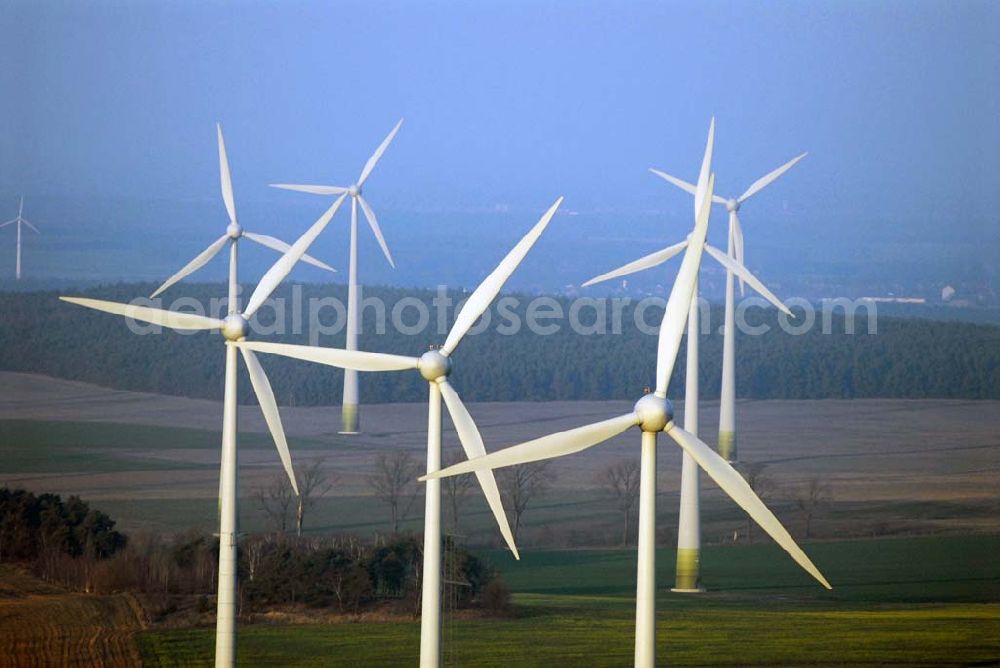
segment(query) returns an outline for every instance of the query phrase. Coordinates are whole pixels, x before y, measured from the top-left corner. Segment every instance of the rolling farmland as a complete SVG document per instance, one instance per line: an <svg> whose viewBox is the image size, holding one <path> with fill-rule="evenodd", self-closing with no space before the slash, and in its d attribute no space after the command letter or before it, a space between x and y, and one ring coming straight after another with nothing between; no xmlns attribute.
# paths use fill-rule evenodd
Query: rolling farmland
<svg viewBox="0 0 1000 668"><path fill-rule="evenodd" d="M703 577L710 593L693 598L671 595L679 458L672 448L660 449L658 652L676 665L873 665L890 661L900 665L986 665L1000 660L1000 503L995 494L1000 485L1000 413L995 402L868 400L864 401L741 401L742 451L747 461L764 462L775 485L766 500L799 538L803 528L794 504L794 491L818 475L831 485L833 497L814 522L814 539L804 545L836 587L831 593L818 589L770 542L731 545L731 536L745 527L745 517L705 481ZM0 484L81 496L119 520L121 529L167 534L192 528L212 531L216 509L220 405L214 402L117 391L31 375L0 373L0 441L7 456L0 470ZM462 523L469 545L495 563L513 592L517 614L501 620L446 614L446 665L548 665L575 655L594 665L623 665L632 655L635 547L615 548L621 520L594 477L605 465L638 453L631 442L560 460L554 490L528 511L521 564L498 548L491 517L478 496L469 497ZM212 658L212 628L146 626L141 606L125 595L95 596L61 590L5 570L0 608L8 658L44 645L58 663L88 665L134 665L140 652L145 665L204 665ZM376 453L390 447L418 452L423 446L421 405L367 405L364 418L373 430L351 440L337 434L337 407L283 408L296 465L322 458L338 480L314 511L306 535L347 532L366 538L386 530L387 512L372 496L364 478ZM415 657L419 623L411 617L332 618L304 608L243 624L239 642L243 665L399 665ZM617 402L471 403L489 449L621 411ZM256 407L241 407L241 484L244 498L281 471ZM244 532L266 530L265 520L247 498L241 509ZM715 403L705 402L703 433L713 434ZM423 520L418 509L404 521L404 529L417 530ZM458 448L446 422L446 450Z"/></svg>

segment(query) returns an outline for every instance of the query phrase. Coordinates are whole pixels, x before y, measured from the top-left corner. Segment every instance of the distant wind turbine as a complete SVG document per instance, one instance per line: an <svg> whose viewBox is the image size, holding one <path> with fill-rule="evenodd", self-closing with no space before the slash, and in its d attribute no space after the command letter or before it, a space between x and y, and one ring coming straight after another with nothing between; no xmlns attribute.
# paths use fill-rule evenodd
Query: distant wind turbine
<svg viewBox="0 0 1000 668"><path fill-rule="evenodd" d="M635 648L635 666L642 668L652 668L655 664L655 534L656 454L657 436L660 431L667 433L739 505L802 567L826 587L830 585L773 514L763 503L737 471L696 436L676 425L673 420L673 409L667 397L667 389L683 334L705 243L714 178L710 173L711 141L707 147L697 188L698 218L668 300L659 334L656 373L656 391L639 399L630 413L585 426L543 437L454 465L420 479L430 481L447 476L476 472L549 459L582 451L612 438L634 427L642 430L641 451Z"/></svg>
<svg viewBox="0 0 1000 668"><path fill-rule="evenodd" d="M282 253L287 252L290 247L287 243L270 236L245 231L237 219L231 176L221 126L217 124L217 139L219 155L221 185L223 198L229 219L229 223L224 234L177 272L166 280L150 297L155 298L174 284L202 267L219 253L231 241L233 257L237 254L237 244L242 237ZM302 261L334 273L334 268L308 255L302 255ZM236 276L230 274L230 300L234 300L236 295L232 292ZM235 260L230 265L235 267Z"/></svg>
<svg viewBox="0 0 1000 668"><path fill-rule="evenodd" d="M327 225L343 202L342 196L299 238L265 274L252 294L245 309L240 312L237 295L237 243L230 245L228 316L223 320L194 314L86 298L59 297L64 301L93 309L179 330L219 330L225 339L226 352L220 484L219 572L218 578L216 647L215 665L219 668L229 668L236 665L236 643L235 638L238 524L237 429L237 348L233 343L244 339L249 334L249 320L303 256L306 249ZM253 388L293 490L299 494L289 451L275 398L268 379L255 354L250 350L241 350ZM222 136L218 131L222 193L231 222L235 226L235 210L230 176ZM231 239L228 234L221 242Z"/></svg>
<svg viewBox="0 0 1000 668"><path fill-rule="evenodd" d="M457 317L443 345L415 357L311 346L260 342L243 342L236 344L244 350L271 353L355 371L391 371L416 370L429 384L427 460L426 473L438 471L441 463L441 402L443 398L467 457L476 458L486 454L481 435L473 419L448 380L452 370L452 354L464 337L488 307L548 225L562 202L561 196L469 297ZM426 487L421 617L420 667L435 668L441 663L441 536L440 481L432 480ZM475 473L502 535L515 557L519 557L493 473L484 469Z"/></svg>
<svg viewBox="0 0 1000 668"><path fill-rule="evenodd" d="M721 388L719 434L719 452L727 461L734 462L738 459L735 423L735 318L734 271L727 266L723 351L723 362ZM716 195L712 198L713 203L724 204L729 214L728 238L726 255L740 265L744 265L744 243L738 212L744 202L781 176L808 154L803 153L753 182L739 198L727 198ZM695 186L683 180L659 170L651 169L653 173L686 192L695 194ZM740 281L741 295L743 294L745 278L736 274Z"/></svg>
<svg viewBox="0 0 1000 668"><path fill-rule="evenodd" d="M0 229L9 225L16 224L16 265L15 272L16 280L20 280L21 276L21 271L22 225L25 225L36 233L40 231L31 223L22 216L23 211L24 197L21 195L18 213L15 218L0 224Z"/></svg>
<svg viewBox="0 0 1000 668"><path fill-rule="evenodd" d="M348 298L345 348L349 351L357 351L358 321L357 270L357 210L359 203L370 227L391 267L395 265L373 210L362 195L362 188L380 159L400 129L404 119L400 120L365 164L356 183L349 186L271 184L272 187L321 195L349 195L351 199L350 255L349 264ZM359 396L357 370L345 368L342 407L342 434L353 434L359 431Z"/></svg>
<svg viewBox="0 0 1000 668"><path fill-rule="evenodd" d="M678 544L674 591L685 593L702 591L700 584L700 492L699 469L694 459L685 452L683 456L678 529ZM697 437L699 429L698 403L699 399L699 337L698 280L696 275L688 318L686 383L684 409L684 428ZM689 243L689 239L648 255L583 283L583 287L658 266L684 250ZM741 261L705 243L704 249L725 268L730 279L734 274L747 283L779 309L790 315L786 306L743 266ZM710 126L708 143L710 152L713 145L715 124L713 119ZM695 194L695 220L699 217L700 194ZM663 174L654 168L653 173ZM698 188L690 186L696 193Z"/></svg>

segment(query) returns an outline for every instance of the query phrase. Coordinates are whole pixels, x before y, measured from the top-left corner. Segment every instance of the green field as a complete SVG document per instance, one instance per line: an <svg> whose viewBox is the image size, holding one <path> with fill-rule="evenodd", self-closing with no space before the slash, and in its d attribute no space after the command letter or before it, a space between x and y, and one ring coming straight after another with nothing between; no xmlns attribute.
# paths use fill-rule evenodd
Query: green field
<svg viewBox="0 0 1000 668"><path fill-rule="evenodd" d="M196 429L119 423L6 419L0 421L0 440L4 454L3 470L21 473L108 472L138 470L203 468L217 470L218 464L200 465L178 460L158 460L151 456L166 450L202 450L219 451L220 433ZM273 449L274 445L267 434L240 433L240 449ZM298 450L322 448L333 450L336 446L326 441L298 438L289 440Z"/></svg>
<svg viewBox="0 0 1000 668"><path fill-rule="evenodd" d="M1000 536L936 537L812 543L806 548L836 587L828 593L809 581L778 548L771 545L706 548L703 563L709 593L697 596L674 595L666 590L673 578L672 549L659 552L658 650L660 662L676 665L998 665L1000 653ZM516 594L517 615L510 619L447 619L444 632L446 664L488 666L516 663L521 666L621 666L631 662L633 621L634 551L628 549L527 552L519 565L501 553L489 554ZM281 626L242 626L239 638L240 665L352 665L384 666L413 664L417 654L419 627L417 621ZM213 650L213 629L148 632L140 635L140 646L148 665L176 666L209 665Z"/></svg>

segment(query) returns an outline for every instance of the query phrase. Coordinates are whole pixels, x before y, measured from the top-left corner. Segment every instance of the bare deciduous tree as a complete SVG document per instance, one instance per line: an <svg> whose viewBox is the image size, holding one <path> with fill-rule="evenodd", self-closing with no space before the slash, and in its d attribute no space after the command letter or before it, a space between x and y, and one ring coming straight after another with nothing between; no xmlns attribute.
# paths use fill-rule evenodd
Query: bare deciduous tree
<svg viewBox="0 0 1000 668"><path fill-rule="evenodd" d="M315 505L317 498L323 496L333 485L336 480L336 474L323 468L324 459L317 459L304 468L298 478L299 495L296 516L296 535L301 536L305 514Z"/></svg>
<svg viewBox="0 0 1000 668"><path fill-rule="evenodd" d="M640 468L637 462L633 460L624 460L614 464L610 465L599 474L598 481L610 494L615 502L617 509L623 514L624 523L621 541L622 546L627 545L632 516L633 512L638 501L640 484Z"/></svg>
<svg viewBox="0 0 1000 668"><path fill-rule="evenodd" d="M746 463L741 466L743 470L743 475L748 484L755 493L762 501L773 492L775 486L773 482L764 472L768 464L760 462L754 463ZM750 544L754 541L753 532L754 522L751 517L747 514L747 539Z"/></svg>
<svg viewBox="0 0 1000 668"><path fill-rule="evenodd" d="M804 518L805 530L805 538L811 538L811 525L814 517L819 508L827 503L830 495L830 490L829 485L825 483L818 478L812 478L799 496L795 500L797 506L802 513Z"/></svg>
<svg viewBox="0 0 1000 668"><path fill-rule="evenodd" d="M499 489L509 512L513 514L513 525L512 530L513 536L516 542L523 515L532 500L547 490L555 479L555 472L550 461L542 461L502 468L496 471L496 476Z"/></svg>
<svg viewBox="0 0 1000 668"><path fill-rule="evenodd" d="M405 518L416 497L416 480L420 473L419 463L409 451L394 451L387 453L381 453L376 457L374 471L369 476L369 481L379 499L385 502L390 508L392 531L397 533L400 520Z"/></svg>
<svg viewBox="0 0 1000 668"><path fill-rule="evenodd" d="M255 496L258 505L276 532L284 533L288 526L291 510L295 501L295 495L285 472L283 471L274 475L266 485L257 489Z"/></svg>
<svg viewBox="0 0 1000 668"><path fill-rule="evenodd" d="M451 525L453 534L458 532L461 504L475 484L474 473L441 478L443 489L447 498L451 516ZM446 467L464 461L465 457L458 453L454 453L446 458L444 465Z"/></svg>
<svg viewBox="0 0 1000 668"><path fill-rule="evenodd" d="M266 534L248 537L243 543L241 548L246 558L248 577L250 583L254 581L268 548L273 544L276 539L273 535Z"/></svg>

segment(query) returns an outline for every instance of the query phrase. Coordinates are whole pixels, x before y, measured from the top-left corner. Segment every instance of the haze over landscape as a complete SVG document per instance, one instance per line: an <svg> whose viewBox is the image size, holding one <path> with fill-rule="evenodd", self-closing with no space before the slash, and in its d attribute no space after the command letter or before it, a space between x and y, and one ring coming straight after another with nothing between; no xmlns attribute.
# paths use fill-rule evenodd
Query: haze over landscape
<svg viewBox="0 0 1000 668"><path fill-rule="evenodd" d="M7 3L0 10L9 46L0 74L0 199L13 214L17 195L26 194L29 217L46 227L24 250L32 278L101 281L162 279L195 254L226 220L217 192L214 122L226 129L241 220L247 227L293 239L324 209L318 198L268 189L268 182L347 182L399 116L407 118L400 136L367 189L398 258L396 271L375 260L361 274L365 283L407 286L474 285L490 258L559 193L568 198L562 215L510 283L510 289L563 293L595 271L686 235L690 199L645 171L653 165L693 181L705 118L718 117L717 191L734 196L761 175L805 150L810 156L744 210L748 266L790 297L921 296L937 302L946 284L971 304L996 306L996 267L1000 265L1000 231L992 191L1000 175L1000 9L988 2L711 3L706 5L572 3L458 3L384 4L244 3L237 21L218 3L60 3ZM315 248L339 269L346 267L345 218ZM673 267L630 277L630 291L654 291L672 280ZM426 263L424 247L446 247L470 262ZM267 251L247 254L249 276L261 274L274 256ZM300 281L328 280L320 271L303 267L293 275ZM721 206L709 238L724 247ZM204 278L224 278L223 261L207 266ZM718 299L720 281L707 274L705 293ZM362 253L378 251L370 236L361 236ZM14 260L0 253L0 269Z"/></svg>

